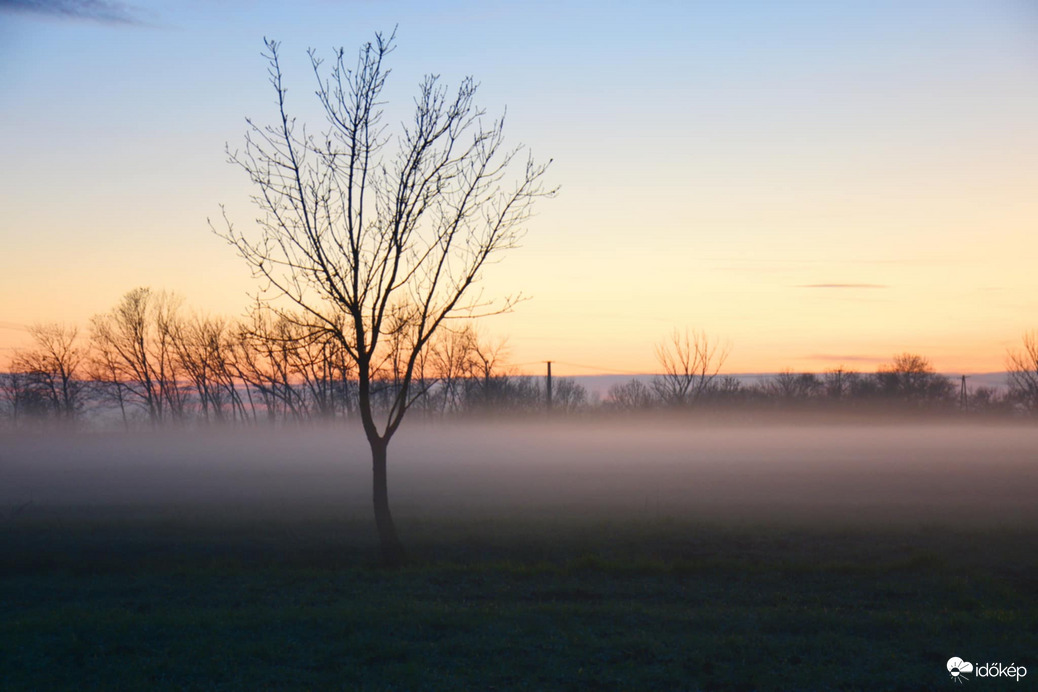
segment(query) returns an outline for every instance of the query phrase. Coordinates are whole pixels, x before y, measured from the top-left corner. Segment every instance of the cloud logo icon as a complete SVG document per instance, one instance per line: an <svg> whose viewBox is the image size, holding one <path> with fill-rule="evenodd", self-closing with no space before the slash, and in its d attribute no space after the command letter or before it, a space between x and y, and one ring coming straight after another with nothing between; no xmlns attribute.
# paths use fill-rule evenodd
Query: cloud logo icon
<svg viewBox="0 0 1038 692"><path fill-rule="evenodd" d="M960 682L965 678L964 674L973 672L974 668L972 663L964 661L960 658L956 657L951 657L947 663L947 668L953 680Z"/></svg>

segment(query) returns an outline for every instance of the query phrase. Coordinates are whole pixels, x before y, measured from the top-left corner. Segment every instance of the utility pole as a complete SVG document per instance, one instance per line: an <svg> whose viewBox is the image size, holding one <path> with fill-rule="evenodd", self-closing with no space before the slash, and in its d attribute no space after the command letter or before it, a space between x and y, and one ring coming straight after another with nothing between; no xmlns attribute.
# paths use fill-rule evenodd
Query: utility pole
<svg viewBox="0 0 1038 692"><path fill-rule="evenodd" d="M960 398L960 407L962 411L966 411L968 403L967 396L966 375L961 375Z"/></svg>
<svg viewBox="0 0 1038 692"><path fill-rule="evenodd" d="M547 366L546 389L546 406L549 412L552 408L552 374L551 369L552 361L546 361Z"/></svg>

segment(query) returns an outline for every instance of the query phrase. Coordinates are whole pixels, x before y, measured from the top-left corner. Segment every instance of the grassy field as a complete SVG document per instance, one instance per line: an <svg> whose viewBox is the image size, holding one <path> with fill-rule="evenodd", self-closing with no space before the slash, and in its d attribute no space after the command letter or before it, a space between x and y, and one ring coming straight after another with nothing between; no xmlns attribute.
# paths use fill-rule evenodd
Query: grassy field
<svg viewBox="0 0 1038 692"><path fill-rule="evenodd" d="M953 688L944 663L951 657L1034 666L1038 678L1038 532L1024 527L950 528L900 525L881 528L700 521L663 516L618 520L586 513L547 517L500 514L398 517L410 550L410 565L392 572L373 565L372 527L365 518L327 509L278 511L274 508L219 512L190 509L30 508L0 523L0 685L4 690L325 689L362 690L917 690ZM1027 681L970 680L977 689L1027 689Z"/></svg>
<svg viewBox="0 0 1038 692"><path fill-rule="evenodd" d="M1032 426L969 426L956 423L827 425L811 422L745 425L625 424L418 426L403 431L390 450L391 500L410 559L406 568L388 572L376 566L370 511L370 459L358 430L305 428L0 435L0 690L938 690L958 687L945 670L950 657L1034 668L1023 681L971 678L972 689L1028 689L1038 678L1038 438Z"/></svg>

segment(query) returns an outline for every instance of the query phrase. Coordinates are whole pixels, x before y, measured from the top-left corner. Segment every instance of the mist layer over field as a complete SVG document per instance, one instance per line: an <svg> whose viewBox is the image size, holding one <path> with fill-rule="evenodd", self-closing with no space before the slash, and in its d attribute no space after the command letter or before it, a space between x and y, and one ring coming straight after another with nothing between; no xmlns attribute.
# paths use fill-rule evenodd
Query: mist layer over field
<svg viewBox="0 0 1038 692"><path fill-rule="evenodd" d="M884 425L832 425L706 426L586 423L565 425L534 423L406 427L390 444L390 499L398 520L506 515L545 518L580 515L609 518L666 517L727 521L866 524L915 523L926 525L1033 526L1038 516L1038 431L1026 426ZM179 509L197 511L248 509L282 515L300 511L333 509L361 519L370 513L370 456L362 433L354 429L283 428L239 430L206 429L119 434L8 434L0 439L0 509L10 512L30 501L26 513L56 508Z"/></svg>

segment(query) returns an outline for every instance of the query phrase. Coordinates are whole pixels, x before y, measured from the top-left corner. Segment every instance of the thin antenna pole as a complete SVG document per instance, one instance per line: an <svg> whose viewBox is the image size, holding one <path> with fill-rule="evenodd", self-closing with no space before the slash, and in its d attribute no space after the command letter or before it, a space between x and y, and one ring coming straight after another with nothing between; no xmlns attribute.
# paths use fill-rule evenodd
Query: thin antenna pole
<svg viewBox="0 0 1038 692"><path fill-rule="evenodd" d="M553 403L552 380L552 370L551 372L552 361L546 361L547 366L546 387L546 406L548 411L551 411Z"/></svg>

